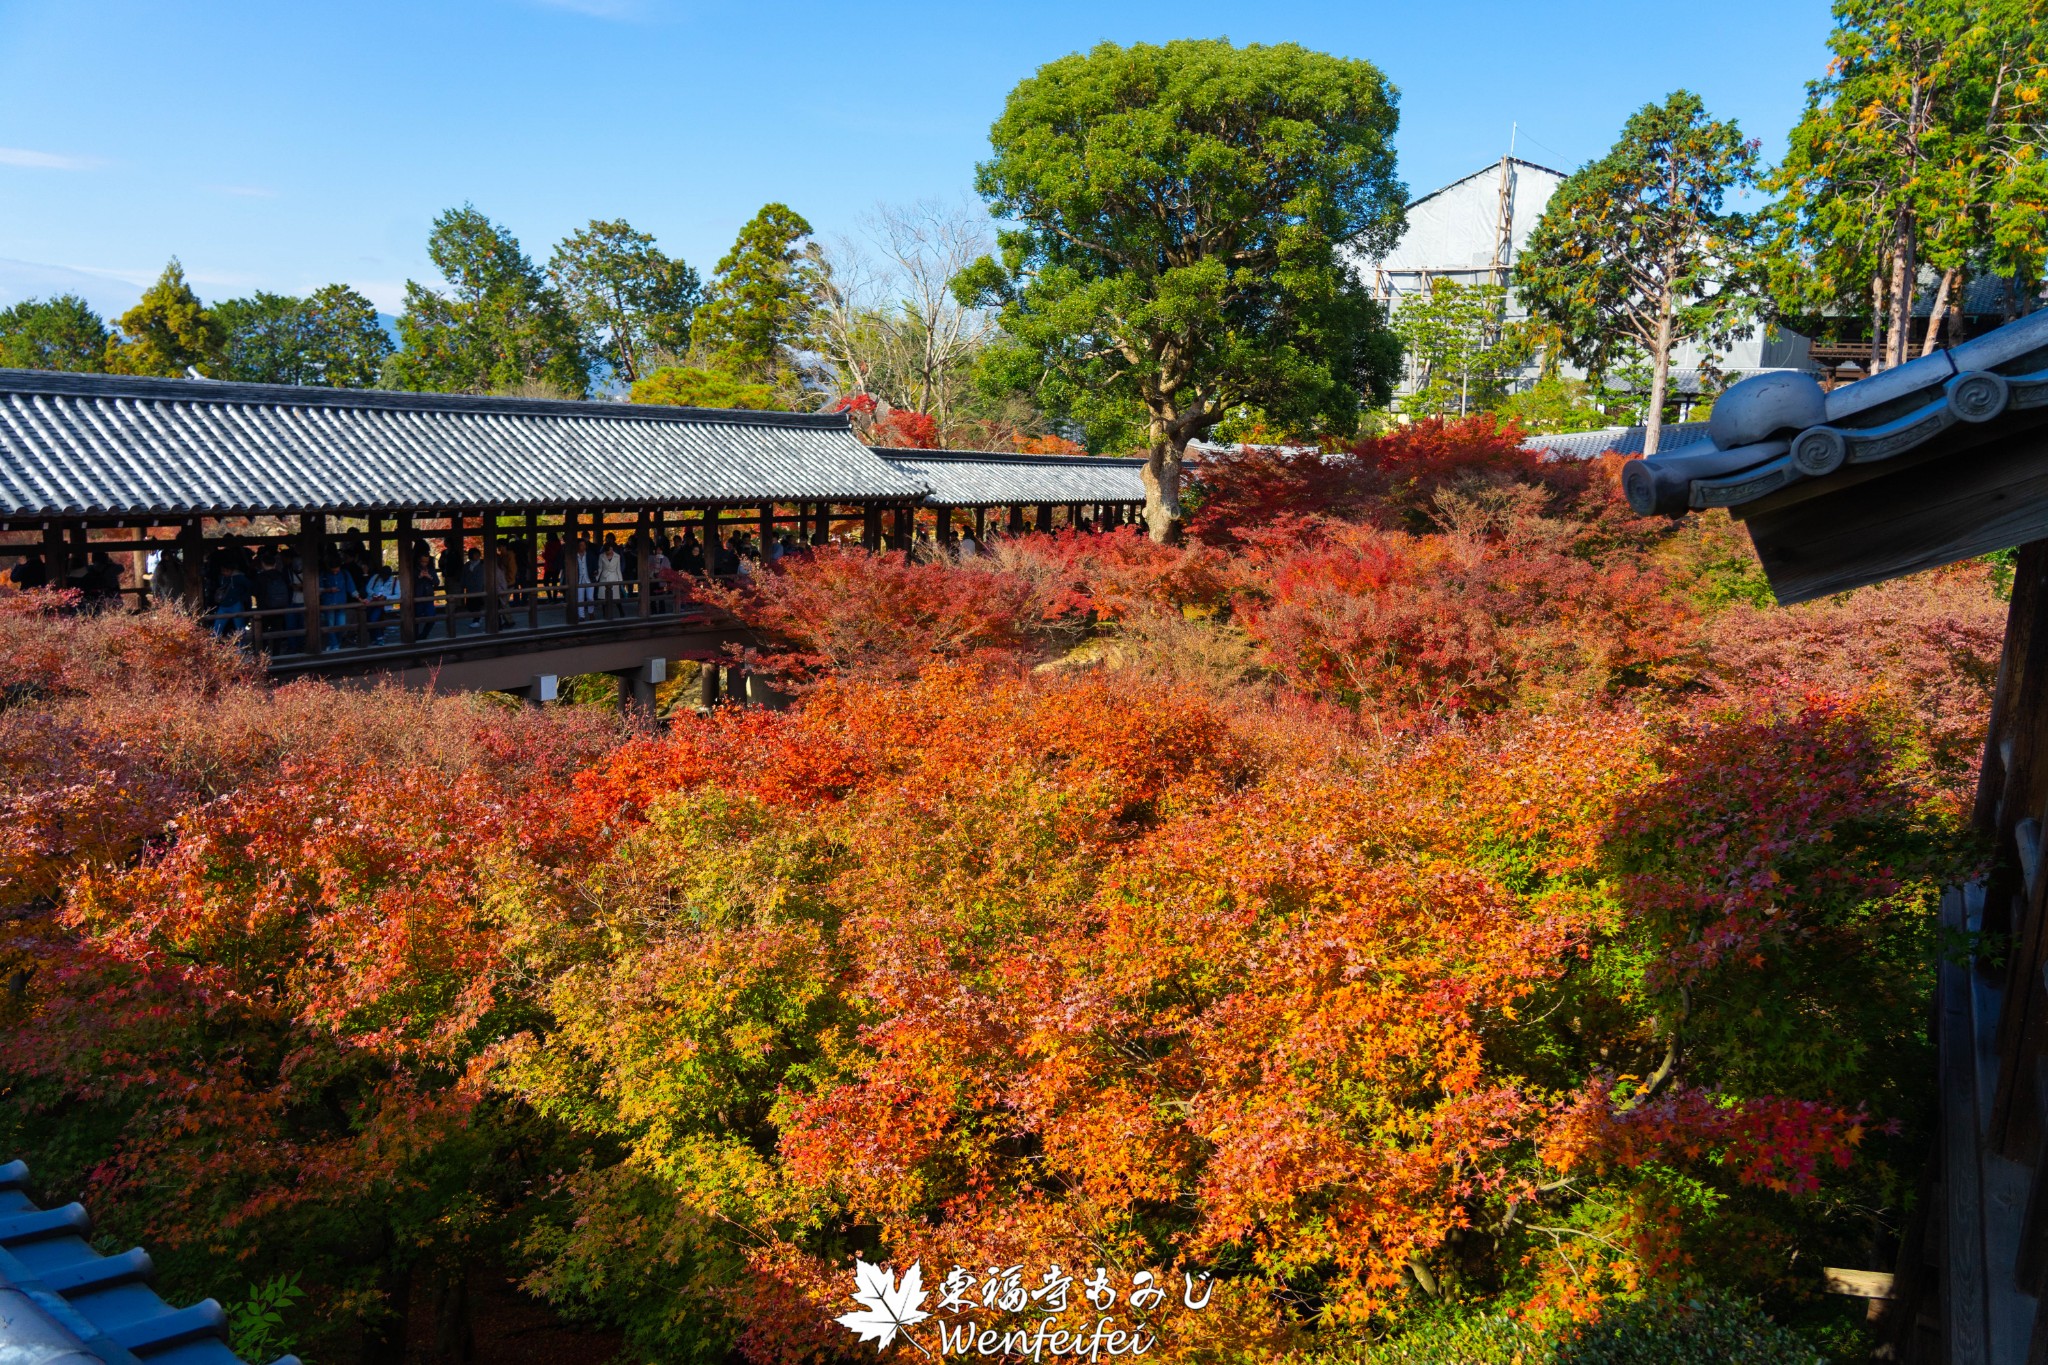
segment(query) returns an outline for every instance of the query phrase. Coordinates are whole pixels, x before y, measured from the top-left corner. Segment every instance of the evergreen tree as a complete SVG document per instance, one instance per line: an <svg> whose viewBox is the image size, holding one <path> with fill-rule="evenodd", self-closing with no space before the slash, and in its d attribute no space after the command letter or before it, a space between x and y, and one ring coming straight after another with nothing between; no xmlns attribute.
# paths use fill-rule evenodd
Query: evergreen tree
<svg viewBox="0 0 2048 1365"><path fill-rule="evenodd" d="M427 251L449 289L444 293L408 280L404 312L397 322L402 348L384 364L383 383L398 389L468 393L545 391L566 397L582 397L589 384L589 366L582 339L561 295L521 249L515 237L466 204L435 219Z"/></svg>
<svg viewBox="0 0 2048 1365"><path fill-rule="evenodd" d="M1401 227L1403 190L1394 174L1395 94L1375 66L1291 45L1237 47L1220 40L1098 47L1048 64L1013 90L991 134L992 158L978 169L977 186L996 214L1016 224L998 237L1001 260L983 257L956 286L962 301L1003 309L999 364L1014 374L1035 374L1050 409L1103 432L1135 418L1150 449L1144 473L1151 534L1161 541L1179 536L1182 467L1186 446L1239 408L1257 408L1275 428L1343 434L1355 430L1361 406L1388 400L1400 355L1382 311L1360 286L1338 251L1349 242L1384 250Z"/></svg>
<svg viewBox="0 0 2048 1365"><path fill-rule="evenodd" d="M1402 400L1403 408L1415 416L1457 416L1493 409L1506 397L1508 380L1528 355L1521 337L1503 325L1506 290L1496 285L1463 286L1448 280L1437 280L1426 294L1404 304L1394 315L1393 326L1409 362L1413 388Z"/></svg>
<svg viewBox="0 0 2048 1365"><path fill-rule="evenodd" d="M786 205L770 202L743 226L731 250L721 259L703 305L696 311L696 343L715 367L745 378L787 386L794 380L793 353L812 348L818 311L825 291L826 274L819 248L810 240L810 224Z"/></svg>
<svg viewBox="0 0 2048 1365"><path fill-rule="evenodd" d="M226 329L224 377L247 382L358 388L373 386L395 346L368 299L346 286L335 283L303 299L259 291L251 297L226 300L214 309Z"/></svg>
<svg viewBox="0 0 2048 1365"><path fill-rule="evenodd" d="M106 370L119 374L184 377L189 368L215 378L223 367L224 327L191 290L179 261L174 257L139 302L118 320L118 334L109 340L106 350Z"/></svg>
<svg viewBox="0 0 2048 1365"><path fill-rule="evenodd" d="M692 317L703 295L699 275L689 265L660 251L653 236L636 230L623 220L594 221L557 245L548 271L584 334L589 349L621 382L632 384L649 372L662 356L679 357L689 353Z"/></svg>
<svg viewBox="0 0 2048 1365"><path fill-rule="evenodd" d="M1766 183L1782 195L1774 206L1773 290L1784 306L1805 313L1870 315L1874 366L1895 365L1908 358L1909 332L1923 265L1940 272L1944 297L1959 305L1970 273L1990 271L2012 278L2015 302L2037 292L2048 245L2039 225L2048 196L2048 101L2040 93L2048 68L2048 17L2038 0L1835 0L1829 73L1808 87L1807 108L1791 137L1787 156Z"/></svg>
<svg viewBox="0 0 2048 1365"><path fill-rule="evenodd" d="M81 297L68 294L44 300L30 299L0 312L0 368L95 372L104 369L109 333L102 319Z"/></svg>
<svg viewBox="0 0 2048 1365"><path fill-rule="evenodd" d="M1757 150L1732 121L1712 120L1697 95L1681 90L1631 116L1610 152L1566 178L1550 199L1515 268L1515 287L1535 318L1552 325L1566 355L1597 377L1639 355L1649 371L1644 453L1658 450L1672 350L1684 341L1724 344L1757 319L1760 287L1753 220L1723 208L1726 196L1755 182Z"/></svg>

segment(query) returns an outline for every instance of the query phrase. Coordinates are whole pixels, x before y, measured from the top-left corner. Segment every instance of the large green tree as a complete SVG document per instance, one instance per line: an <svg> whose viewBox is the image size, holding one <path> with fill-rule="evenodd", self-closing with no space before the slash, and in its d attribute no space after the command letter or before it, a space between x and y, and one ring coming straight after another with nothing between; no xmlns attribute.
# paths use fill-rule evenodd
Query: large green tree
<svg viewBox="0 0 2048 1365"><path fill-rule="evenodd" d="M380 321L374 303L347 286L334 283L303 298L258 291L250 297L225 300L213 310L226 329L224 377L247 382L361 388L373 385L396 346Z"/></svg>
<svg viewBox="0 0 2048 1365"><path fill-rule="evenodd" d="M585 335L587 345L617 379L629 385L642 378L664 357L680 357L689 353L693 312L703 299L698 273L679 258L664 255L651 235L635 230L625 220L595 221L558 243L548 268L551 277Z"/></svg>
<svg viewBox="0 0 2048 1365"><path fill-rule="evenodd" d="M561 295L509 232L469 205L443 212L434 222L427 253L448 287L445 293L409 280L405 308L397 324L402 347L384 366L383 381L392 388L463 393L547 393L580 398L589 386L589 363L580 333Z"/></svg>
<svg viewBox="0 0 2048 1365"><path fill-rule="evenodd" d="M1395 91L1373 65L1291 45L1237 47L1220 39L1122 47L1108 43L1049 63L1014 89L991 132L992 156L978 168L977 186L996 214L1016 225L998 234L1000 261L987 257L961 278L962 299L1002 308L1002 327L1043 379L1048 404L1101 422L1114 404L1139 417L1150 449L1144 472L1150 533L1164 541L1179 536L1181 471L1186 447L1236 408L1256 408L1276 427L1344 432L1354 429L1361 404L1386 402L1398 367L1399 345L1339 253L1348 243L1383 252L1402 228L1404 191L1394 174Z"/></svg>
<svg viewBox="0 0 2048 1365"><path fill-rule="evenodd" d="M67 294L46 299L29 299L0 312L0 367L9 368L95 372L104 369L109 333L101 317L79 296Z"/></svg>
<svg viewBox="0 0 2048 1365"><path fill-rule="evenodd" d="M106 351L106 369L117 374L184 377L190 369L214 377L224 365L225 329L218 318L202 304L188 284L181 263L174 257L138 302L118 320L118 334L109 340Z"/></svg>
<svg viewBox="0 0 2048 1365"><path fill-rule="evenodd" d="M1873 368L1904 362L1924 266L1941 280L1924 346L1932 349L1946 304L1952 304L1951 341L1970 273L1989 271L2012 277L2015 300L2035 292L2048 246L2040 225L2048 197L2048 10L2039 0L1836 0L1828 75L1809 84L1806 111L1791 135L1787 155L1766 183L1781 194L1775 205L1774 293L1787 308L1811 314L1870 315Z"/></svg>
<svg viewBox="0 0 2048 1365"><path fill-rule="evenodd" d="M827 271L808 222L786 205L770 202L743 226L731 250L721 259L695 322L695 341L709 364L734 375L788 389L795 383L795 354L815 345L818 313L825 296Z"/></svg>
<svg viewBox="0 0 2048 1365"><path fill-rule="evenodd" d="M1744 139L1735 122L1711 119L1698 96L1682 89L1632 115L1610 152L1569 176L1553 194L1515 267L1514 284L1532 315L1551 325L1568 357L1600 377L1633 354L1644 359L1649 376L1644 453L1658 450L1672 351L1685 341L1722 346L1757 321L1760 287L1755 221L1724 206L1729 194L1755 183L1757 144Z"/></svg>

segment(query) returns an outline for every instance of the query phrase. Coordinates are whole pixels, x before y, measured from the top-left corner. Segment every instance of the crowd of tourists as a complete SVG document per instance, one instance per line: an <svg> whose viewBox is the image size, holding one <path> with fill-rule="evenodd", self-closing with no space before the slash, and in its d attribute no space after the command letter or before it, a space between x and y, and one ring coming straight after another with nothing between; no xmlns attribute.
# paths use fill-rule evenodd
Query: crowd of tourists
<svg viewBox="0 0 2048 1365"><path fill-rule="evenodd" d="M693 578L741 580L841 538L821 533L809 542L785 532L761 544L742 530L715 537L708 550L692 527L677 535L546 535L536 555L525 540L503 539L489 561L481 545L458 535L415 540L411 557L413 637L417 642L481 630L494 598L500 630L518 626L514 613L559 606L564 624L637 616L643 586L650 615L685 609ZM193 603L216 634L276 653L302 652L309 628L318 632L323 651L395 643L406 591L395 545L372 546L360 532L330 541L308 589L306 568L297 541L213 541L196 566L186 564L183 546L167 543L148 557L143 587L156 601ZM57 575L40 550L27 550L6 573L16 589L71 588L78 592L76 611L98 612L120 604L128 571L105 551L93 551ZM905 553L921 562L988 552L969 530L942 545L929 529L918 531ZM1084 520L1075 528L1085 532L1103 529ZM643 545L648 561L644 586L641 564Z"/></svg>

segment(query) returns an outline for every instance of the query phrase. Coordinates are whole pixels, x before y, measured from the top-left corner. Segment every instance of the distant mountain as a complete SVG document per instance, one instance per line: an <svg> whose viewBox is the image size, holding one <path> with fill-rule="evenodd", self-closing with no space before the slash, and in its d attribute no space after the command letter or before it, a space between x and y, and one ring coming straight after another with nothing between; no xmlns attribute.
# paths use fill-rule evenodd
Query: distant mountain
<svg viewBox="0 0 2048 1365"><path fill-rule="evenodd" d="M144 287L109 276L57 266L0 258L0 307L6 307L30 298L43 298L69 293L80 295L99 313L110 320L132 307L139 299Z"/></svg>

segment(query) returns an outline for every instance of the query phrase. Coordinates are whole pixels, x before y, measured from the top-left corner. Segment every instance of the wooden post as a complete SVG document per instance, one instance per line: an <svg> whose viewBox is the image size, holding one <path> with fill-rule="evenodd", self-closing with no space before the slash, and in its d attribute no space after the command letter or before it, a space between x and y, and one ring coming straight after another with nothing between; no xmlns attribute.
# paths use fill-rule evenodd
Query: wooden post
<svg viewBox="0 0 2048 1365"><path fill-rule="evenodd" d="M195 615L201 610L203 599L203 585L200 568L204 553L204 535L199 519L194 518L186 521L180 530L177 540L182 578L181 600L186 610Z"/></svg>
<svg viewBox="0 0 2048 1365"><path fill-rule="evenodd" d="M1007 526L1008 533L1012 535L1022 535L1025 530L1025 520L1024 509L1021 504L1011 504L1008 510Z"/></svg>
<svg viewBox="0 0 2048 1365"><path fill-rule="evenodd" d="M951 544L953 539L952 530L953 509L949 506L939 506L934 509L935 524L934 541L935 545L942 548Z"/></svg>
<svg viewBox="0 0 2048 1365"><path fill-rule="evenodd" d="M317 655L324 652L326 647L324 614L321 601L322 594L320 585L325 547L326 517L319 513L305 513L300 516L299 550L306 633L304 652Z"/></svg>
<svg viewBox="0 0 2048 1365"><path fill-rule="evenodd" d="M489 636L499 633L501 600L497 528L498 514L495 509L486 509L482 514L480 531L482 544L484 596L483 632Z"/></svg>
<svg viewBox="0 0 2048 1365"><path fill-rule="evenodd" d="M914 512L909 506L900 506L894 510L894 534L891 540L890 549L907 552L911 546L914 523Z"/></svg>
<svg viewBox="0 0 2048 1365"><path fill-rule="evenodd" d="M1036 530L1041 533L1050 533L1053 529L1053 508L1051 504L1041 503L1036 505Z"/></svg>
<svg viewBox="0 0 2048 1365"><path fill-rule="evenodd" d="M705 565L705 577L716 578L716 554L718 541L719 509L715 507L708 507L703 514L703 549Z"/></svg>
<svg viewBox="0 0 2048 1365"><path fill-rule="evenodd" d="M882 543L882 515L880 509L871 505L863 507L863 521L862 540L863 548L871 552L879 551Z"/></svg>
<svg viewBox="0 0 2048 1365"><path fill-rule="evenodd" d="M406 511L397 514L395 524L400 595L399 602L399 638L403 645L415 645L417 636L416 541L412 512Z"/></svg>
<svg viewBox="0 0 2048 1365"><path fill-rule="evenodd" d="M572 508L565 511L562 535L563 541L562 577L560 588L564 611L563 625L575 624L577 620L576 584L583 572L581 557L576 553L575 544L579 517L576 510Z"/></svg>
<svg viewBox="0 0 2048 1365"><path fill-rule="evenodd" d="M638 615L644 619L652 615L652 590L654 581L652 569L653 545L648 511L643 507L637 514L635 535L636 541L636 568L638 603Z"/></svg>
<svg viewBox="0 0 2048 1365"><path fill-rule="evenodd" d="M542 548L537 509L528 508L524 515L525 574L524 593L527 610L529 629L539 629L540 583L542 573Z"/></svg>
<svg viewBox="0 0 2048 1365"><path fill-rule="evenodd" d="M700 665L699 705L706 710L710 710L718 704L720 697L720 676L718 664L713 660L704 660Z"/></svg>
<svg viewBox="0 0 2048 1365"><path fill-rule="evenodd" d="M986 538L986 520L987 508L978 506L974 510L974 538L979 546Z"/></svg>
<svg viewBox="0 0 2048 1365"><path fill-rule="evenodd" d="M774 538L774 506L769 503L762 503L759 508L760 522L759 555L764 568L768 561L770 547Z"/></svg>

